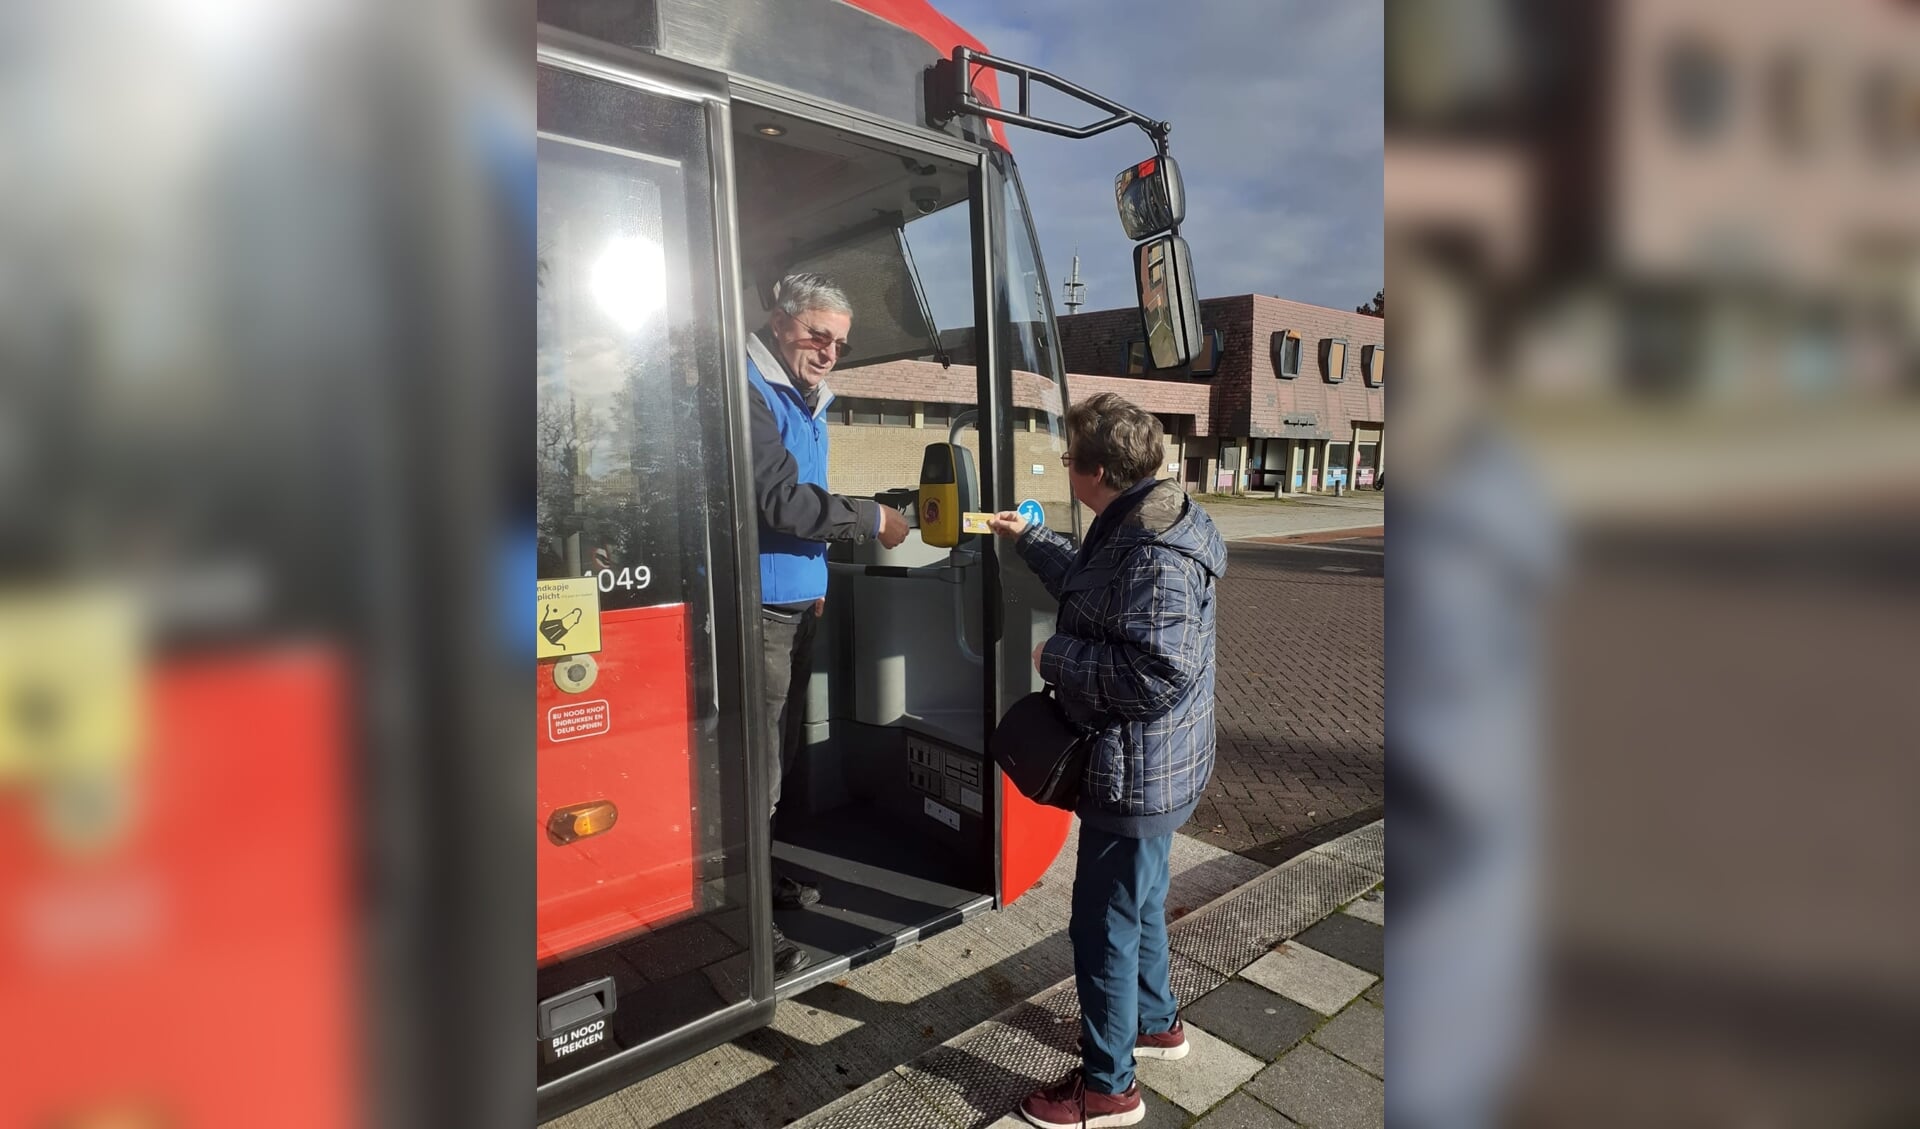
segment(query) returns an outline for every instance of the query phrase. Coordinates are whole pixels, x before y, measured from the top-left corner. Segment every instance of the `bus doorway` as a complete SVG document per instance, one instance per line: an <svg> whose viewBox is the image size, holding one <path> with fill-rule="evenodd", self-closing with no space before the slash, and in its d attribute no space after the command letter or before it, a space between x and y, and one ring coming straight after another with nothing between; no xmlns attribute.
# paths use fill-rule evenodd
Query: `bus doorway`
<svg viewBox="0 0 1920 1129"><path fill-rule="evenodd" d="M952 536L961 511L980 511L981 397L975 305L974 201L978 165L922 152L794 116L736 104L734 139L744 327L751 335L768 321L773 283L790 272L817 272L845 290L852 304L851 347L828 376L829 490L846 496L878 498L907 514L912 529L900 547L841 544L829 548L829 591L814 640L811 674L788 708L800 711L800 753L785 776L773 830L773 872L819 890L818 904L774 911L775 923L810 961L778 984L783 997L993 906L996 893L994 771L985 756L988 650L982 536ZM922 505L920 487L935 462L952 496Z"/></svg>

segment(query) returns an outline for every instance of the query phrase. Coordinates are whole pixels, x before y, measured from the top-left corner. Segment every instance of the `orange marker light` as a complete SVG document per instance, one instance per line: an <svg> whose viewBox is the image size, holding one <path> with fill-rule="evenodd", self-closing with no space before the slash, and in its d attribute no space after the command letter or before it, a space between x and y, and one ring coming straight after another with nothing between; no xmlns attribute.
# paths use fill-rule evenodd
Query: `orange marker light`
<svg viewBox="0 0 1920 1129"><path fill-rule="evenodd" d="M591 803L576 805L556 810L549 819L547 829L548 838L557 845L566 845L581 839L601 834L611 829L617 821L618 813L614 804L607 801L597 801Z"/></svg>

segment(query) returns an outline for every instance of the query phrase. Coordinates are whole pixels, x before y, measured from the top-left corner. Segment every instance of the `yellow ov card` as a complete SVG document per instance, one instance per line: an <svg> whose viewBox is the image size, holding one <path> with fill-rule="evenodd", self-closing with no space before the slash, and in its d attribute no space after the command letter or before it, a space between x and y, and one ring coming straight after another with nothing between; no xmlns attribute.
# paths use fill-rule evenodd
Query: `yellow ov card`
<svg viewBox="0 0 1920 1129"><path fill-rule="evenodd" d="M993 515L985 512L965 512L962 516L962 526L964 534L983 534L990 533L989 521Z"/></svg>

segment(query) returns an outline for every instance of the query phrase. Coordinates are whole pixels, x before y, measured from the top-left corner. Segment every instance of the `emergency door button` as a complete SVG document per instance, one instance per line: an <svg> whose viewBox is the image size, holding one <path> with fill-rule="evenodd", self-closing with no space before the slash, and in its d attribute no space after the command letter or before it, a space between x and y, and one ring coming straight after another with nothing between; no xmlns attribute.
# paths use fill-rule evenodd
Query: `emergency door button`
<svg viewBox="0 0 1920 1129"><path fill-rule="evenodd" d="M613 1013L616 1008L616 990L614 980L609 976L542 1001L539 1006L539 1039L550 1040Z"/></svg>

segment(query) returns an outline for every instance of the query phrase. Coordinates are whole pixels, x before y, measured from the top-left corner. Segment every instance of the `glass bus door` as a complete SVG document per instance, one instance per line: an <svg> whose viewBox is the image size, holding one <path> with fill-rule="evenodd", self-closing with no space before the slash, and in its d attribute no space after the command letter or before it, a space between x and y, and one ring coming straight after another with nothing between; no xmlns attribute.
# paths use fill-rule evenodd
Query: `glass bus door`
<svg viewBox="0 0 1920 1129"><path fill-rule="evenodd" d="M751 815L742 658L750 629L740 619L739 498L727 367L710 130L724 115L719 101L674 97L600 76L544 64L539 73L537 308L537 761L539 1076L543 1116L605 1092L649 1067L763 1022L772 1005L767 926L753 863L765 840Z"/></svg>

